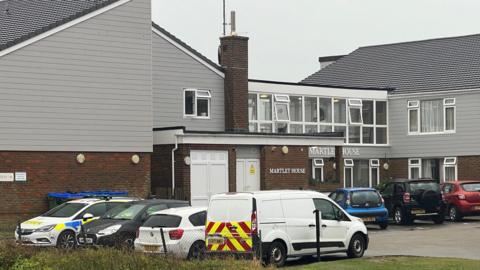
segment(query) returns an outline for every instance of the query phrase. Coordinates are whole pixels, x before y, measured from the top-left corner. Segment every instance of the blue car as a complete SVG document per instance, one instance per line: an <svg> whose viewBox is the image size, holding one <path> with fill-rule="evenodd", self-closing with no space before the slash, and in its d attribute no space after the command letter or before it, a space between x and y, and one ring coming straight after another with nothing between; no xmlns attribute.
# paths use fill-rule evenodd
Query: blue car
<svg viewBox="0 0 480 270"><path fill-rule="evenodd" d="M329 197L335 201L351 215L361 218L366 224L375 224L379 225L381 229L386 229L388 226L388 211L385 207L384 202L378 191L372 188L340 188L330 194Z"/></svg>

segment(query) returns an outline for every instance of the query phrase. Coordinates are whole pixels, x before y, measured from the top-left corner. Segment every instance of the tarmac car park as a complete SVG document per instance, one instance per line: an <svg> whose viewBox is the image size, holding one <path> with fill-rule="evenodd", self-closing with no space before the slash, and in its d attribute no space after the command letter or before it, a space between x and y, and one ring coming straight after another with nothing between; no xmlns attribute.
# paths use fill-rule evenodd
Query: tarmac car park
<svg viewBox="0 0 480 270"><path fill-rule="evenodd" d="M121 204L136 200L132 198L114 198L110 199L88 198L69 201L56 207L37 217L28 220L20 224L15 231L15 238L17 242L24 245L43 246L55 246L63 248L72 248L76 246L76 242L75 238L80 229L81 225L88 223L101 216L111 209Z"/></svg>

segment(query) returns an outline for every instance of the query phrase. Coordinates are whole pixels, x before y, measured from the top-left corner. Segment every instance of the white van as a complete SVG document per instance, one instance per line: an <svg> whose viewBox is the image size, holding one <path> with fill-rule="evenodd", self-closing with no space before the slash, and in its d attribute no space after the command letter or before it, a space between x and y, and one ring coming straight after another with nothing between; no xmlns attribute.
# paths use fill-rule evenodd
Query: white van
<svg viewBox="0 0 480 270"><path fill-rule="evenodd" d="M259 236L262 244L262 257L269 263L279 266L283 265L287 257L311 256L316 254L316 226L314 210L317 209L321 211L321 229L320 238L321 254L344 252L351 258L362 257L368 246L369 240L366 227L361 219L351 216L326 195L313 191L291 190L279 190L277 191L264 191L245 193L225 193L212 196L209 204L206 227L206 238L207 252L216 253L229 252L242 253L251 252L257 247Z"/></svg>

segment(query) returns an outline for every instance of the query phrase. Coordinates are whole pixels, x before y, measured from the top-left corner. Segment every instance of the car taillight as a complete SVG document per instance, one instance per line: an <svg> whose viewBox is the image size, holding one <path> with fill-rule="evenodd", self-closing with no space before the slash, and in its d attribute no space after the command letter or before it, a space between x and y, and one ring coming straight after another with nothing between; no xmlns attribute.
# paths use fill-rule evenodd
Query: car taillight
<svg viewBox="0 0 480 270"><path fill-rule="evenodd" d="M255 234L255 236L258 232L257 216L256 211L253 211L251 215L251 225L252 223L251 228L252 226L251 231L252 235Z"/></svg>
<svg viewBox="0 0 480 270"><path fill-rule="evenodd" d="M458 199L463 200L467 199L466 198L464 194L458 194Z"/></svg>
<svg viewBox="0 0 480 270"><path fill-rule="evenodd" d="M171 240L178 240L182 238L184 231L183 229L174 229L176 230L169 231L169 236Z"/></svg>
<svg viewBox="0 0 480 270"><path fill-rule="evenodd" d="M403 198L403 202L405 203L409 203L411 200L410 193L406 192L405 194L404 192Z"/></svg>

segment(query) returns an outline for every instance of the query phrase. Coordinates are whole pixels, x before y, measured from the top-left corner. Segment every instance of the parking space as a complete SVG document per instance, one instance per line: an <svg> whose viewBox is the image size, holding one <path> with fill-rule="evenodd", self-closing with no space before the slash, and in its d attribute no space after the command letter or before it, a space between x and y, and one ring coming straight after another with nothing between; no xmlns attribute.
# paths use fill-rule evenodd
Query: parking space
<svg viewBox="0 0 480 270"><path fill-rule="evenodd" d="M432 222L428 222L416 221L415 224L408 226L400 226L392 225L386 230L380 230L373 226L369 227L370 245L365 255L366 256L403 255L441 257L450 257L472 259L480 259L480 218L465 218L463 222L455 223L446 221L443 225L437 225Z"/></svg>

